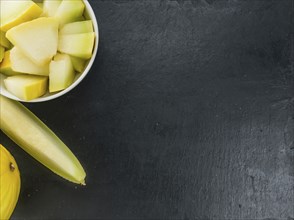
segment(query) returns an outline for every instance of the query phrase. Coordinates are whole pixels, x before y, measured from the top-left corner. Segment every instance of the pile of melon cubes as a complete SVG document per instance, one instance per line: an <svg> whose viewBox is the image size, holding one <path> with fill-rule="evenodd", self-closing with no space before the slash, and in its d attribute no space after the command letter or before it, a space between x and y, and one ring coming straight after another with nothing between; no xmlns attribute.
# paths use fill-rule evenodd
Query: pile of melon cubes
<svg viewBox="0 0 294 220"><path fill-rule="evenodd" d="M73 83L77 74L83 72L88 60L91 58L95 41L95 35L92 21L85 18L85 3L81 0L45 0L42 2L35 2L31 0L0 0L0 6L1 10L0 19L0 73L5 74L4 85L6 90L17 97L22 100L31 100L42 96L49 91L49 93L58 92L65 89Z"/></svg>

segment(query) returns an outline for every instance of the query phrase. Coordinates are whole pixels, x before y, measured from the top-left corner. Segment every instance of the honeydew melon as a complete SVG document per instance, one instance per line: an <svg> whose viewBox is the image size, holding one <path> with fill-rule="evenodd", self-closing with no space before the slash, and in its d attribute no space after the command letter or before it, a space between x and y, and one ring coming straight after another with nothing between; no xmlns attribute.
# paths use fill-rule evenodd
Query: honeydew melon
<svg viewBox="0 0 294 220"><path fill-rule="evenodd" d="M55 14L59 6L60 6L61 0L44 0L43 3L43 15L51 17Z"/></svg>
<svg viewBox="0 0 294 220"><path fill-rule="evenodd" d="M4 47L0 45L0 63L1 63L4 57L5 48Z"/></svg>
<svg viewBox="0 0 294 220"><path fill-rule="evenodd" d="M81 21L69 23L64 25L60 30L59 33L60 35L69 34L77 34L84 33L93 32L93 25L91 20L84 20L86 21Z"/></svg>
<svg viewBox="0 0 294 220"><path fill-rule="evenodd" d="M57 54L54 58L50 63L49 67L50 71L49 76L49 92L54 92L62 90L66 88L71 85L74 79L75 75L73 66L69 55L65 54Z"/></svg>
<svg viewBox="0 0 294 220"><path fill-rule="evenodd" d="M86 174L79 161L67 146L56 135L53 131L49 128L35 115L23 105L20 103L0 95L0 101L1 105L0 112L0 129L18 145L29 154L45 166L62 177L72 182L85 185L85 178Z"/></svg>
<svg viewBox="0 0 294 220"><path fill-rule="evenodd" d="M58 18L60 25L61 26L62 26L67 23L73 22L74 21L78 18L82 16L84 12L85 6L82 0L63 0L57 9L56 14L55 12L54 17Z"/></svg>
<svg viewBox="0 0 294 220"><path fill-rule="evenodd" d="M6 34L7 39L9 40L16 46L28 57L37 65L44 65L50 61L57 51L58 37L58 21L54 18L50 17L41 17L28 22L23 23L15 27L10 29Z"/></svg>
<svg viewBox="0 0 294 220"><path fill-rule="evenodd" d="M0 5L1 3L0 12L0 29L5 32L9 30L9 29L22 23L36 18L42 13L42 9L35 3L31 0L1 0Z"/></svg>
<svg viewBox="0 0 294 220"><path fill-rule="evenodd" d="M48 81L48 77L44 76L26 75L17 75L13 76L10 76L5 79L4 80L4 84L7 90L8 91L12 94L21 99L24 100L28 101L41 96L45 94L47 90Z"/></svg>
<svg viewBox="0 0 294 220"><path fill-rule="evenodd" d="M60 35L59 38L58 47L58 51L77 57L85 59L87 59L91 58L93 49L95 36L94 32L90 32L92 33L73 34L65 35Z"/></svg>
<svg viewBox="0 0 294 220"><path fill-rule="evenodd" d="M11 49L10 54L11 67L13 71L18 72L30 74L41 75L48 76L49 74L49 61L47 64L43 65L38 65L33 62L26 56L25 56L19 48L15 46Z"/></svg>
<svg viewBox="0 0 294 220"><path fill-rule="evenodd" d="M11 46L11 44L5 36L5 32L1 31L0 32L0 45L6 48L10 48Z"/></svg>
<svg viewBox="0 0 294 220"><path fill-rule="evenodd" d="M70 56L73 66L76 71L80 73L85 69L86 63L87 60L76 57Z"/></svg>
<svg viewBox="0 0 294 220"><path fill-rule="evenodd" d="M5 51L3 60L1 64L0 65L0 72L8 76L16 75L20 74L20 73L13 71L11 67L10 54L10 50L6 50L8 51Z"/></svg>

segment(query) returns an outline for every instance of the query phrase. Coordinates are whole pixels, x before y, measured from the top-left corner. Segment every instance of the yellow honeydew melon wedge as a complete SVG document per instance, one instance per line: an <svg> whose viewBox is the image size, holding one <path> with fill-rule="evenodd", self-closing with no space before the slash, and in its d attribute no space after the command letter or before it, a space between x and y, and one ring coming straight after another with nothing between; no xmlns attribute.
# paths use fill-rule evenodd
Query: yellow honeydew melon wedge
<svg viewBox="0 0 294 220"><path fill-rule="evenodd" d="M44 124L41 120L22 104L16 101L12 100L0 95L0 101L1 105L0 112L0 129L18 145L24 150L41 163L55 173L72 182L85 185L85 178L86 174L78 159L75 156L69 148L61 139L56 136L53 131Z"/></svg>
<svg viewBox="0 0 294 220"><path fill-rule="evenodd" d="M11 67L13 71L18 72L30 74L40 75L47 76L49 75L49 61L47 64L43 65L38 65L33 62L26 56L22 52L19 48L15 46L11 49L10 54Z"/></svg>
<svg viewBox="0 0 294 220"><path fill-rule="evenodd" d="M21 99L26 101L34 99L43 95L46 93L48 84L48 77L44 76L26 75L16 75L14 76L10 76L5 79L4 80L4 84L7 90L8 91L12 94Z"/></svg>
<svg viewBox="0 0 294 220"><path fill-rule="evenodd" d="M1 63L4 57L5 48L4 47L0 45L0 63Z"/></svg>
<svg viewBox="0 0 294 220"><path fill-rule="evenodd" d="M1 64L0 65L0 72L8 76L16 75L20 74L20 73L13 71L11 67L10 54L10 50L6 51L5 51L3 60Z"/></svg>
<svg viewBox="0 0 294 220"><path fill-rule="evenodd" d="M65 54L57 54L51 62L49 68L50 68L49 79L49 92L54 92L62 90L66 88L71 85L74 79L75 75L73 66L69 55Z"/></svg>
<svg viewBox="0 0 294 220"><path fill-rule="evenodd" d="M35 63L38 65L44 65L50 61L57 51L58 39L58 21L54 18L50 17L41 17L28 22L23 23L7 31L6 36L8 40L9 40L16 46L28 57Z"/></svg>
<svg viewBox="0 0 294 220"><path fill-rule="evenodd" d="M67 23L73 22L74 21L78 18L82 16L84 12L85 6L82 0L63 0L57 9L56 14L55 12L54 17L58 18L59 22L60 22L60 26L62 26Z"/></svg>
<svg viewBox="0 0 294 220"><path fill-rule="evenodd" d="M1 31L0 32L0 45L1 45L6 48L10 48L11 46L11 44L5 36L5 32Z"/></svg>
<svg viewBox="0 0 294 220"><path fill-rule="evenodd" d="M69 34L76 34L92 32L94 31L93 29L93 25L91 20L84 20L86 21L81 21L69 23L64 25L60 30L59 33L60 35Z"/></svg>
<svg viewBox="0 0 294 220"><path fill-rule="evenodd" d="M42 13L42 9L35 3L31 0L1 0L0 3L0 29L5 32L9 30L9 29L22 23L36 18Z"/></svg>
<svg viewBox="0 0 294 220"><path fill-rule="evenodd" d="M43 15L46 16L53 17L56 12L59 6L60 6L61 0L44 0L43 3Z"/></svg>
<svg viewBox="0 0 294 220"><path fill-rule="evenodd" d="M73 66L76 71L80 73L83 72L84 68L85 70L86 62L87 60L81 58L70 56Z"/></svg>
<svg viewBox="0 0 294 220"><path fill-rule="evenodd" d="M77 57L85 59L87 59L91 58L94 44L95 36L95 35L92 31L91 33L73 34L65 35L61 35L59 36L58 49L60 52L68 54Z"/></svg>

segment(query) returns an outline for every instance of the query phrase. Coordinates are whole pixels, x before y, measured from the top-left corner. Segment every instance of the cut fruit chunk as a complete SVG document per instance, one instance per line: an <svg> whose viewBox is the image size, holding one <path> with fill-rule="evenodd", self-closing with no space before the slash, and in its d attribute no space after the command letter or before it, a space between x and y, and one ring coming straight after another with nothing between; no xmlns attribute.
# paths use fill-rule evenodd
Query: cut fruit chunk
<svg viewBox="0 0 294 220"><path fill-rule="evenodd" d="M0 63L1 63L4 57L5 48L4 47L0 45Z"/></svg>
<svg viewBox="0 0 294 220"><path fill-rule="evenodd" d="M49 61L47 64L43 65L38 65L33 62L27 57L25 56L19 48L15 46L12 50L11 48L10 55L11 67L15 72L19 72L23 73L39 75L48 76L49 74Z"/></svg>
<svg viewBox="0 0 294 220"><path fill-rule="evenodd" d="M35 3L31 0L1 0L0 5L1 3L0 12L0 29L5 32L9 30L9 29L22 23L36 18L42 13L42 9Z"/></svg>
<svg viewBox="0 0 294 220"><path fill-rule="evenodd" d="M28 57L35 63L38 65L44 65L49 62L56 53L57 49L58 39L58 21L54 18L40 17L42 18L35 19L31 21L23 23L9 30L6 34L7 39L9 40L16 46Z"/></svg>
<svg viewBox="0 0 294 220"><path fill-rule="evenodd" d="M11 44L5 36L5 32L0 31L0 45L1 45L6 48L10 48L11 46Z"/></svg>
<svg viewBox="0 0 294 220"><path fill-rule="evenodd" d="M73 34L65 35L61 35L59 36L58 49L60 52L68 54L77 57L85 59L87 59L91 58L94 45L95 34L92 31L91 33Z"/></svg>
<svg viewBox="0 0 294 220"><path fill-rule="evenodd" d="M10 50L6 51L5 51L3 60L1 64L0 65L0 72L8 76L16 75L20 74L20 73L13 71L11 67L10 52Z"/></svg>
<svg viewBox="0 0 294 220"><path fill-rule="evenodd" d="M85 20L87 21L82 21L74 22L66 24L60 29L59 33L60 35L69 34L75 34L86 33L93 32L93 25L91 20Z"/></svg>
<svg viewBox="0 0 294 220"><path fill-rule="evenodd" d="M80 58L71 56L71 60L74 68L76 71L81 73L85 68L86 64L86 62L87 60Z"/></svg>
<svg viewBox="0 0 294 220"><path fill-rule="evenodd" d="M49 92L54 92L62 90L66 88L71 85L74 79L75 75L72 63L71 62L70 56L66 54L58 54L53 58L55 59L51 61L49 66L50 70L49 77Z"/></svg>
<svg viewBox="0 0 294 220"><path fill-rule="evenodd" d="M49 77L43 76L23 75L17 75L8 77L4 80L4 84L7 90L14 95L20 99L28 101L41 96L45 94L47 90L48 78Z"/></svg>
<svg viewBox="0 0 294 220"><path fill-rule="evenodd" d="M72 22L79 17L81 17L83 14L85 6L82 0L63 0L59 6L54 16L54 17L58 18L61 27L62 26L65 25L64 24Z"/></svg>
<svg viewBox="0 0 294 220"><path fill-rule="evenodd" d="M53 17L56 12L59 6L60 6L61 0L44 0L43 5L43 15L46 16Z"/></svg>

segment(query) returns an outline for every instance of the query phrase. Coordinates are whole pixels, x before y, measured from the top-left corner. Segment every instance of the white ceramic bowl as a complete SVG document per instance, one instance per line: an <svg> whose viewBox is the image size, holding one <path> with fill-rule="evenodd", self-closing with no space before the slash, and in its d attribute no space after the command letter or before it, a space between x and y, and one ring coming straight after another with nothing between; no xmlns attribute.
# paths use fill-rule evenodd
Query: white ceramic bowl
<svg viewBox="0 0 294 220"><path fill-rule="evenodd" d="M97 20L95 16L95 14L91 6L87 0L83 0L85 5L85 14L84 14L87 19L91 19L93 23L93 26L95 34L95 42L92 56L88 62L83 72L76 75L74 81L70 86L63 90L58 92L52 93L47 92L46 94L41 97L31 100L28 101L22 100L13 95L9 92L6 89L4 85L3 81L6 77L5 75L1 74L0 75L0 94L8 98L19 101L26 102L42 102L54 99L63 95L67 93L77 86L85 77L87 75L93 64L98 50L99 38L99 32Z"/></svg>

